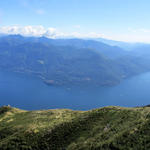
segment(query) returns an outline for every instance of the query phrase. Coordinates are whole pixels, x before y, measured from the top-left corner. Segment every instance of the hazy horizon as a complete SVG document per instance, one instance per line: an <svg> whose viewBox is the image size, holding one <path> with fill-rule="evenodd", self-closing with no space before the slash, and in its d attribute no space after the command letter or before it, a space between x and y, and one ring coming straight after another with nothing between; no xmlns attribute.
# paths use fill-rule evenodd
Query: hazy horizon
<svg viewBox="0 0 150 150"><path fill-rule="evenodd" d="M58 1L60 0L12 0L5 1L0 1L0 33L9 34L19 34L27 36L45 36L51 38L102 38L120 41L131 42L139 42L150 43L150 27L149 29L150 23L148 19L150 11L149 6L150 2L146 0L142 1L128 0L124 1L116 0L111 1L103 0L68 0Z"/></svg>

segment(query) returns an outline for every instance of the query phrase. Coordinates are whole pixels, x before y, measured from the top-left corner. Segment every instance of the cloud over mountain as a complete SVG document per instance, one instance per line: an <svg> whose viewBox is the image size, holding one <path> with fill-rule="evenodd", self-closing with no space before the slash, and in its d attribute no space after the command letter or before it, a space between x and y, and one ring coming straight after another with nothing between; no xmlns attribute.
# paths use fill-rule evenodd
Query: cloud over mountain
<svg viewBox="0 0 150 150"><path fill-rule="evenodd" d="M17 26L8 26L0 27L0 33L9 34L20 34L26 36L45 36L53 38L57 38L56 37L61 35L60 32L59 34L55 28L48 28L46 29L42 26L19 26L15 25Z"/></svg>
<svg viewBox="0 0 150 150"><path fill-rule="evenodd" d="M13 26L6 26L0 27L0 33L7 34L20 34L26 36L39 36L37 37L44 36L50 38L66 38L70 37L81 38L94 38L103 37L103 34L92 32L86 33L82 33L76 32L66 33L62 32L57 29L52 27L46 28L44 28L44 27L40 25L41 26L21 26L15 25Z"/></svg>

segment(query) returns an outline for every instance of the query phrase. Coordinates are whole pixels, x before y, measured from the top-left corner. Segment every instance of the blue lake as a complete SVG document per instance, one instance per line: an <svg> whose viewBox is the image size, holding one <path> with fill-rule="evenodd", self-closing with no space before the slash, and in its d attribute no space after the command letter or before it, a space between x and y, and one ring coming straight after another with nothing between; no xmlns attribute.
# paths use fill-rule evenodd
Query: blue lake
<svg viewBox="0 0 150 150"><path fill-rule="evenodd" d="M62 87L55 87L49 86L45 84L40 80L34 77L29 76L16 73L4 72L0 72L0 105L9 105L23 109L31 110L40 109L48 109L63 108L67 108L77 110L87 110L91 109L110 105L121 106L126 106L130 107L137 106L141 106L150 104L150 73L147 73L136 76L124 81L119 84L115 86L109 87L102 87L93 89L73 87L70 89Z"/></svg>

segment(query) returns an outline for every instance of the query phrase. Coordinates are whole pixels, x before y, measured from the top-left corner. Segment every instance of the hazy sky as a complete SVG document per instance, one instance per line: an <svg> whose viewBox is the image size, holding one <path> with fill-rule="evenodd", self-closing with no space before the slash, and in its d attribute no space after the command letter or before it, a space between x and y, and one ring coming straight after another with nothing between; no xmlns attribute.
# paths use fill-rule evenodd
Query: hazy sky
<svg viewBox="0 0 150 150"><path fill-rule="evenodd" d="M150 42L150 0L0 0L0 32L5 33L20 33L26 35L33 35L38 36L45 35L51 37L101 37L125 41L131 41Z"/></svg>

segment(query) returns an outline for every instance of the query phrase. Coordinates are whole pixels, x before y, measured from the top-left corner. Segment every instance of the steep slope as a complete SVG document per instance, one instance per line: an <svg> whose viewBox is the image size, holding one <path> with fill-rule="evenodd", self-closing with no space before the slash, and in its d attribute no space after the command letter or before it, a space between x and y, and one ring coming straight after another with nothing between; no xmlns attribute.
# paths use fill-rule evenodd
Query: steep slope
<svg viewBox="0 0 150 150"><path fill-rule="evenodd" d="M72 39L50 39L43 37L39 38L31 37L25 37L18 35L9 35L11 36L0 37L0 70L5 71L5 70L9 71L25 73L34 75L42 79L46 83L50 85L62 85L66 86L75 85L92 86L113 85L119 83L122 79L136 75L140 73L146 72L150 70L150 58L148 54L147 57L135 56L132 53L128 54L121 49L117 47L113 47L106 44L90 40Z"/></svg>
<svg viewBox="0 0 150 150"><path fill-rule="evenodd" d="M81 85L110 85L118 83L122 78L123 71L121 72L117 64L112 60L102 55L93 49L85 48L79 48L68 46L60 46L48 45L41 43L29 42L23 43L15 39L13 39L15 42L5 39L4 41L0 41L0 69L5 70L19 72L28 73L33 74L43 79L47 83L55 85L74 85L72 84ZM14 43L18 41L19 44Z"/></svg>
<svg viewBox="0 0 150 150"><path fill-rule="evenodd" d="M102 42L100 42L93 40L75 39L51 39L44 37L38 37L40 38L32 37L24 37L20 35L8 35L10 36L0 37L0 43L3 43L12 45L16 45L23 44L28 42L37 43L41 43L47 46L52 46L50 45L57 46L68 46L73 47L79 49L85 48L88 49L94 49L101 54L106 56L106 57L114 59L115 58L119 58L117 57L123 56L127 54L127 52L121 48L117 46L111 46Z"/></svg>
<svg viewBox="0 0 150 150"><path fill-rule="evenodd" d="M48 150L65 150L63 149L72 150L95 150L99 149L104 150L110 150L114 149L116 150L125 149L142 150L149 149L150 137L150 107L133 108L111 107L106 107L89 111L75 111L63 109L52 110L34 111L25 111L14 108L8 106L0 107L0 149L3 150L9 149L13 150L18 150L22 149L39 150L43 149Z"/></svg>
<svg viewBox="0 0 150 150"><path fill-rule="evenodd" d="M127 54L127 52L121 48L117 46L111 46L102 42L100 42L93 40L76 39L58 39L52 40L54 39L48 39L44 37L40 37L42 38L38 38L37 41L43 43L48 44L52 44L58 46L70 46L78 48L85 48L94 49L98 52L99 52L109 58L114 59Z"/></svg>
<svg viewBox="0 0 150 150"><path fill-rule="evenodd" d="M141 44L143 43L139 44L133 49L131 54L134 56L148 57L149 56L150 58L150 44Z"/></svg>

